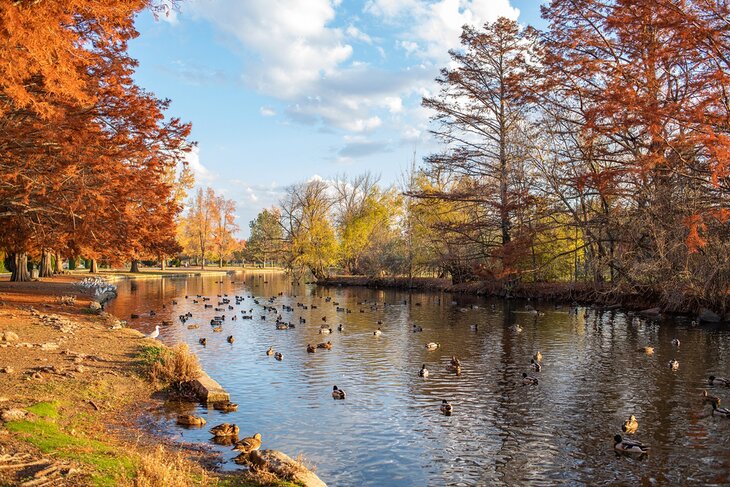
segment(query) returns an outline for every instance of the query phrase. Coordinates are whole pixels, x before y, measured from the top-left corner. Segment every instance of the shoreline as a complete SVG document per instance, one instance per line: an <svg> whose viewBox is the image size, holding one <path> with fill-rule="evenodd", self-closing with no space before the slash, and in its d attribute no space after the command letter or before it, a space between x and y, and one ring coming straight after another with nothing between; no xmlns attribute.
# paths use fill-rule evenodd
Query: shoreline
<svg viewBox="0 0 730 487"><path fill-rule="evenodd" d="M126 327L117 317L95 308L93 295L74 284L89 274L60 276L24 283L0 282L0 384L0 481L0 485L21 485L28 480L33 485L171 485L290 486L294 484L267 473L264 477L250 471L223 472L215 468L221 456L205 443L183 443L167 432L151 431L148 425L160 422L154 411L163 412L170 395L156 388L144 374L141 354L145 347L170 348L156 340L147 338L140 332ZM75 296L75 300L61 303L62 296ZM112 296L102 295L95 298L105 302ZM168 430L174 433L176 425Z"/></svg>
<svg viewBox="0 0 730 487"><path fill-rule="evenodd" d="M699 305L689 306L685 304L673 306L663 305L659 296L648 289L642 293L635 289L630 290L592 283L535 283L519 284L508 291L499 283L481 281L458 284L452 284L449 279L393 277L373 278L365 276L334 276L315 282L322 287L365 287L379 289L394 289L406 291L422 291L512 299L544 301L567 304L577 303L583 305L638 312L657 316L661 314L696 316L704 321L713 322L721 321L730 322L730 312L720 316Z"/></svg>

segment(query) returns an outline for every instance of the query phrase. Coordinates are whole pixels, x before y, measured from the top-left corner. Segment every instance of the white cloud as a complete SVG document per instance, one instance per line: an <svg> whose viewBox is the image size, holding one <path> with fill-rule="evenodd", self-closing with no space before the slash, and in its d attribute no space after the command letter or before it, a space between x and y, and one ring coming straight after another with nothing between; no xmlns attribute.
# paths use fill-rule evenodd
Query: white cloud
<svg viewBox="0 0 730 487"><path fill-rule="evenodd" d="M350 24L346 30L347 35L352 38L368 44L372 44L373 42L372 38L367 34L363 32L356 27Z"/></svg>
<svg viewBox="0 0 730 487"><path fill-rule="evenodd" d="M194 146L190 151L186 153L185 158L189 166L192 170L194 174L197 181L210 181L213 177L209 170L201 163L200 158L200 150L199 146Z"/></svg>
<svg viewBox="0 0 730 487"><path fill-rule="evenodd" d="M260 108L260 114L265 117L271 117L276 115L276 111L272 108L264 106L263 106L261 107Z"/></svg>

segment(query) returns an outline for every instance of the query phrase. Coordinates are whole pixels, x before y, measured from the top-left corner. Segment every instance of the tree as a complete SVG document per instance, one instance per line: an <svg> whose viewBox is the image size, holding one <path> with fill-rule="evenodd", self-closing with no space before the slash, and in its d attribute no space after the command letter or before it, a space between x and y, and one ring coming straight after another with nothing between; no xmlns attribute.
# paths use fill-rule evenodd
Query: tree
<svg viewBox="0 0 730 487"><path fill-rule="evenodd" d="M281 210L277 208L274 207L260 211L256 218L249 223L250 231L250 236L247 242L246 253L248 259L254 262L275 262L280 264L284 257L284 230L281 223Z"/></svg>
<svg viewBox="0 0 730 487"><path fill-rule="evenodd" d="M230 256L238 243L232 234L240 229L235 222L236 215L235 213L236 207L234 201L227 199L222 196L214 197L213 204L213 215L214 213L212 242L216 250L217 257L219 262L219 267L223 267L224 258Z"/></svg>

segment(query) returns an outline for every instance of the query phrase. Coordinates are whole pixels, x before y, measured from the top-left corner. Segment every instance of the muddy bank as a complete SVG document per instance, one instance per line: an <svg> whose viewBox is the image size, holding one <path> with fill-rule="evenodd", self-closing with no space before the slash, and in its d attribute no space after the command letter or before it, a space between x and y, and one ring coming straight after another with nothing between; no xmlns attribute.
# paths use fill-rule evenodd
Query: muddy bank
<svg viewBox="0 0 730 487"><path fill-rule="evenodd" d="M713 313L704 307L722 309L717 305L707 304L688 293L681 297L673 297L669 299L648 287L640 288L616 287L609 284L585 283L521 283L511 286L506 286L502 283L485 281L453 284L449 279L393 277L372 278L364 276L336 276L316 282L320 286L360 286L375 288L445 292L449 293L515 299L543 300L557 303L591 305L637 311L651 310L653 312L688 315L709 317L716 314L718 318L724 321L730 321L730 311L724 314L720 311Z"/></svg>
<svg viewBox="0 0 730 487"><path fill-rule="evenodd" d="M162 347L161 343L125 327L123 321L92 306L98 296L79 287L75 276L63 276L41 282L18 283L0 282L0 485L54 486L117 485L153 486L224 485L258 486L265 483L258 476L246 473L224 474L215 470L219 455L207 445L180 444L172 436L150 431L150 415L164 411L168 395L157 390L144 374L143 352L151 347ZM267 477L265 485L291 485L274 477Z"/></svg>

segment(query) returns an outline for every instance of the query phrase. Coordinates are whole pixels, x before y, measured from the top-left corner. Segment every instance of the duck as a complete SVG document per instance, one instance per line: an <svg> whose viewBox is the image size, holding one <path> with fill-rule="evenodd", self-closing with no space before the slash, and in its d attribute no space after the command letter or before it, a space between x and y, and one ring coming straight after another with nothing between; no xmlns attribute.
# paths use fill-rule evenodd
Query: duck
<svg viewBox="0 0 730 487"><path fill-rule="evenodd" d="M179 415L177 418L177 424L189 426L202 426L206 424L206 420L204 418L192 415Z"/></svg>
<svg viewBox="0 0 730 487"><path fill-rule="evenodd" d="M713 408L712 412L713 416L716 413L728 418L730 418L730 409L726 408L720 408L718 407L718 403L712 403L712 408Z"/></svg>
<svg viewBox="0 0 730 487"><path fill-rule="evenodd" d="M415 324L412 325L412 330L414 333L423 332L423 330L422 326Z"/></svg>
<svg viewBox="0 0 730 487"><path fill-rule="evenodd" d="M440 345L438 343L432 342L430 342L425 345L425 348L432 351L438 349Z"/></svg>
<svg viewBox="0 0 730 487"><path fill-rule="evenodd" d="M373 332L373 335L376 336L381 336L382 334L382 330L379 328Z"/></svg>
<svg viewBox="0 0 730 487"><path fill-rule="evenodd" d="M212 331L215 332L219 333L223 331L223 330L222 326L217 326L212 328Z"/></svg>
<svg viewBox="0 0 730 487"><path fill-rule="evenodd" d="M238 404L232 403L228 401L224 401L222 402L217 402L213 403L213 407L215 410L219 410L225 412L233 412L237 411L238 408Z"/></svg>
<svg viewBox="0 0 730 487"><path fill-rule="evenodd" d="M523 385L538 385L538 379L530 376L528 376L528 374L523 372L522 377L522 381Z"/></svg>
<svg viewBox="0 0 730 487"><path fill-rule="evenodd" d="M341 332L344 330L344 326L341 324L339 324L337 328L338 331Z"/></svg>
<svg viewBox="0 0 730 487"><path fill-rule="evenodd" d="M227 342L233 344L235 340L234 336L232 335L227 337Z"/></svg>
<svg viewBox="0 0 730 487"><path fill-rule="evenodd" d="M654 347L650 346L646 346L644 347L639 349L638 351L646 353L648 355L653 355L654 351Z"/></svg>
<svg viewBox="0 0 730 487"><path fill-rule="evenodd" d="M226 423L221 424L216 426L210 429L210 433L217 437L235 436L238 435L239 429L238 425Z"/></svg>
<svg viewBox="0 0 730 487"><path fill-rule="evenodd" d="M317 346L317 348L325 349L327 350L331 350L333 346L334 345L330 342L332 341L329 341L325 343L319 343Z"/></svg>
<svg viewBox="0 0 730 487"><path fill-rule="evenodd" d="M716 403L719 407L721 401L719 397L711 395L708 394L707 390L703 390L702 394L703 402L704 403Z"/></svg>
<svg viewBox="0 0 730 487"><path fill-rule="evenodd" d="M523 329L519 324L516 324L512 326L511 325L510 330L516 333L520 333L524 330Z"/></svg>
<svg viewBox="0 0 730 487"><path fill-rule="evenodd" d="M199 341L200 344L204 346L208 345L207 344L207 338L200 338Z"/></svg>
<svg viewBox="0 0 730 487"><path fill-rule="evenodd" d="M440 410L443 414L447 416L451 416L453 412L453 406L445 399L443 399L441 404L440 406Z"/></svg>
<svg viewBox="0 0 730 487"><path fill-rule="evenodd" d="M310 353L315 353L316 351L316 349L314 345L308 344L307 347L307 352Z"/></svg>
<svg viewBox="0 0 730 487"><path fill-rule="evenodd" d="M540 351L538 351L533 355L533 359L537 362L541 362L543 358L543 357Z"/></svg>
<svg viewBox="0 0 730 487"><path fill-rule="evenodd" d="M283 359L283 354L280 352L276 352L274 356L277 361L282 361Z"/></svg>
<svg viewBox="0 0 730 487"><path fill-rule="evenodd" d="M336 386L333 386L332 394L333 399L338 400L344 400L346 397L346 393L335 385Z"/></svg>
<svg viewBox="0 0 730 487"><path fill-rule="evenodd" d="M475 331L474 332L478 331L478 324L472 324L470 327L471 331Z"/></svg>
<svg viewBox="0 0 730 487"><path fill-rule="evenodd" d="M672 343L673 346L678 347L680 346L680 340L676 338L674 338L671 343Z"/></svg>
<svg viewBox="0 0 730 487"><path fill-rule="evenodd" d="M233 450L241 451L246 454L259 449L261 446L262 438L260 433L255 433L252 437L248 437L244 438L237 442L233 448Z"/></svg>
<svg viewBox="0 0 730 487"><path fill-rule="evenodd" d="M159 335L160 330L160 326L158 325L156 325L155 330L152 332L146 335L147 338L156 339Z"/></svg>
<svg viewBox="0 0 730 487"><path fill-rule="evenodd" d="M531 358L531 368L536 372L541 372L542 366L540 363L533 358L532 360Z"/></svg>
<svg viewBox="0 0 730 487"><path fill-rule="evenodd" d="M461 365L461 363L459 359L455 356L452 356L450 361L450 365L453 367L456 367Z"/></svg>
<svg viewBox="0 0 730 487"><path fill-rule="evenodd" d="M419 376L424 378L428 377L429 373L428 368L427 370L425 364L423 364L421 369L419 371Z"/></svg>
<svg viewBox="0 0 730 487"><path fill-rule="evenodd" d="M635 433L638 428L638 422L635 417L634 415L630 415L630 417L626 420L622 426L622 431L623 431L630 434Z"/></svg>
<svg viewBox="0 0 730 487"><path fill-rule="evenodd" d="M270 346L266 352L266 355L269 356L274 355L275 351L274 352L273 346Z"/></svg>
<svg viewBox="0 0 730 487"><path fill-rule="evenodd" d="M716 377L712 375L710 376L709 377L709 385L713 386L717 384L718 385L723 385L729 387L730 387L730 379L720 377Z"/></svg>
<svg viewBox="0 0 730 487"><path fill-rule="evenodd" d="M638 441L634 440L623 439L621 435L617 434L614 437L614 449L619 452L623 453L640 454L640 455L647 454L649 450L648 446L645 445Z"/></svg>
<svg viewBox="0 0 730 487"><path fill-rule="evenodd" d="M679 362L675 359L673 359L668 362L668 366L673 370L678 370L679 368Z"/></svg>

